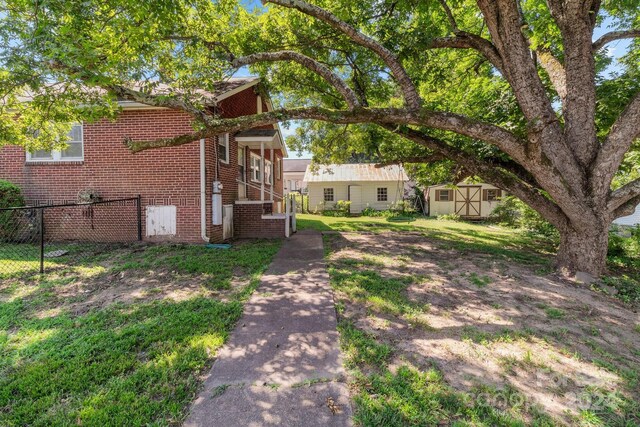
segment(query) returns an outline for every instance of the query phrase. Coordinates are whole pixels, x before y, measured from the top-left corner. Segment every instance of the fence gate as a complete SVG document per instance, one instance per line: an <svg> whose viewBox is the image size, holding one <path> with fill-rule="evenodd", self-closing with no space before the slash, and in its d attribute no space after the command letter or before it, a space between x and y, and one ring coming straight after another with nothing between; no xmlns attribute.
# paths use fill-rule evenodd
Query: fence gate
<svg viewBox="0 0 640 427"><path fill-rule="evenodd" d="M142 222L141 201L139 197L84 203L77 203L0 209L0 279L28 274L43 273L48 269L63 268L71 264L81 264L97 254L111 250L117 245L142 240Z"/></svg>

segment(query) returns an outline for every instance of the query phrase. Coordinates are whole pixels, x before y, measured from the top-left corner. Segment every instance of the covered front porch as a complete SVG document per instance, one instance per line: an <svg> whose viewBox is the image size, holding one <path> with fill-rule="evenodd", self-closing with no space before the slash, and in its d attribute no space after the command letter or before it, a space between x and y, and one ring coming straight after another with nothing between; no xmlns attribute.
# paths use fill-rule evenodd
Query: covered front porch
<svg viewBox="0 0 640 427"><path fill-rule="evenodd" d="M235 215L238 219L234 235L238 237L257 237L261 238L288 237L295 229L295 216L292 217L291 202L282 195L282 157L286 155L286 149L278 129L252 129L238 133L235 137L238 147L238 197L234 205Z"/></svg>

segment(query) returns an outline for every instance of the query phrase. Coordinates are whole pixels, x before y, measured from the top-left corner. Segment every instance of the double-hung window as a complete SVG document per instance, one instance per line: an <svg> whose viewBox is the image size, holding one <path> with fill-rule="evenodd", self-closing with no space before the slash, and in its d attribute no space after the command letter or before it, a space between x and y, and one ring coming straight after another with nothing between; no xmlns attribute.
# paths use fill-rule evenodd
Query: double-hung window
<svg viewBox="0 0 640 427"><path fill-rule="evenodd" d="M68 134L67 147L62 150L36 150L32 152L27 152L27 161L32 162L54 162L77 161L83 161L84 157L83 126L82 124L74 124Z"/></svg>
<svg viewBox="0 0 640 427"><path fill-rule="evenodd" d="M251 181L256 182L261 182L261 157L255 154L251 153L250 159L250 163Z"/></svg>
<svg viewBox="0 0 640 427"><path fill-rule="evenodd" d="M222 163L229 164L229 133L217 136L218 142L218 158Z"/></svg>

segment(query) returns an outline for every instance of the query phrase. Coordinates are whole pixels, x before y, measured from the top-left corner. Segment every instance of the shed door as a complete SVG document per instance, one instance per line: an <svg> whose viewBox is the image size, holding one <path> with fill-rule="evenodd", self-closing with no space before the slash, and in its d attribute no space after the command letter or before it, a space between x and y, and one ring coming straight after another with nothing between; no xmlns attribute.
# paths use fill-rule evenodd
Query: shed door
<svg viewBox="0 0 640 427"><path fill-rule="evenodd" d="M223 210L223 240L229 239L233 237L233 205L224 205Z"/></svg>
<svg viewBox="0 0 640 427"><path fill-rule="evenodd" d="M349 199L351 203L350 208L350 213L362 213L362 194L361 187L356 185L349 185Z"/></svg>
<svg viewBox="0 0 640 427"><path fill-rule="evenodd" d="M466 217L480 217L481 213L481 186L466 186L464 187L458 187L455 192L455 214Z"/></svg>
<svg viewBox="0 0 640 427"><path fill-rule="evenodd" d="M168 206L146 206L146 233L148 237L159 236L176 236L176 206L170 205Z"/></svg>

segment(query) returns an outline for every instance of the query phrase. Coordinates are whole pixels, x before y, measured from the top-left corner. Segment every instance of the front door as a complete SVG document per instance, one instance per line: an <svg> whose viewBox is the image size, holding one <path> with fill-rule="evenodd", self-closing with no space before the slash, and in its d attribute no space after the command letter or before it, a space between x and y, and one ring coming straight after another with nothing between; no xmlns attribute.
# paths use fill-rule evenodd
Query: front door
<svg viewBox="0 0 640 427"><path fill-rule="evenodd" d="M356 185L349 185L349 201L351 202L350 207L350 213L355 214L362 212L362 202L361 187Z"/></svg>
<svg viewBox="0 0 640 427"><path fill-rule="evenodd" d="M459 186L455 192L455 213L463 217L480 217L481 213L481 186Z"/></svg>

